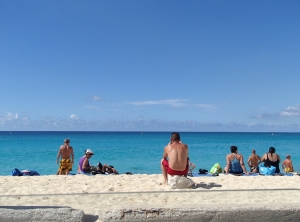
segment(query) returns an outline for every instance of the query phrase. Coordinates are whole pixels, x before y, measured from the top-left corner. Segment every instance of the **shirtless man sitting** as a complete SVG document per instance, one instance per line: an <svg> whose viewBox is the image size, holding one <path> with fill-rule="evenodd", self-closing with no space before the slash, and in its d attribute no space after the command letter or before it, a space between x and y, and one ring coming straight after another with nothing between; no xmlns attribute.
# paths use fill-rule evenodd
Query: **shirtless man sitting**
<svg viewBox="0 0 300 222"><path fill-rule="evenodd" d="M250 169L250 172L257 173L258 173L258 166L261 161L261 160L260 156L257 155L255 150L252 150L252 153L250 157L249 155L248 161L248 165Z"/></svg>
<svg viewBox="0 0 300 222"><path fill-rule="evenodd" d="M285 173L292 172L294 172L293 165L291 160L291 156L288 154L282 164L282 167Z"/></svg>
<svg viewBox="0 0 300 222"><path fill-rule="evenodd" d="M74 162L74 154L72 146L69 145L70 141L71 140L67 138L64 140L64 144L60 146L57 157L57 165L59 162L60 157L61 157L59 170L58 171L58 175L68 175L69 171L72 171L72 167Z"/></svg>
<svg viewBox="0 0 300 222"><path fill-rule="evenodd" d="M173 176L174 175L182 175L187 176L189 167L188 162L188 146L180 142L180 137L179 133L175 132L171 134L171 143L167 145L164 149L163 158L161 161L161 167L164 179L164 183L168 185L168 174Z"/></svg>

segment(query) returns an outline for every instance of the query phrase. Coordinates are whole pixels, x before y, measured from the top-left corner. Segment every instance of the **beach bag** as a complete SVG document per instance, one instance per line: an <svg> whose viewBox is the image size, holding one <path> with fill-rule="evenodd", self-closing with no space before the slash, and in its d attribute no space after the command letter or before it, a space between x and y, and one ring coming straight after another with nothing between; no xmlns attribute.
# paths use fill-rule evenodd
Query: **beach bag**
<svg viewBox="0 0 300 222"><path fill-rule="evenodd" d="M199 173L197 174L207 174L208 172L208 170L204 169L199 169Z"/></svg>
<svg viewBox="0 0 300 222"><path fill-rule="evenodd" d="M12 169L11 175L14 176L22 176L23 175L21 171L16 168L13 170Z"/></svg>
<svg viewBox="0 0 300 222"><path fill-rule="evenodd" d="M271 167L267 167L263 165L260 165L259 168L259 174L264 175L274 175L276 170L276 167L272 166Z"/></svg>
<svg viewBox="0 0 300 222"><path fill-rule="evenodd" d="M37 171L33 170L30 170L30 175L33 176L40 176L40 175Z"/></svg>
<svg viewBox="0 0 300 222"><path fill-rule="evenodd" d="M222 173L223 169L221 167L219 163L215 163L217 164L214 164L210 170L210 173L213 174L218 173Z"/></svg>

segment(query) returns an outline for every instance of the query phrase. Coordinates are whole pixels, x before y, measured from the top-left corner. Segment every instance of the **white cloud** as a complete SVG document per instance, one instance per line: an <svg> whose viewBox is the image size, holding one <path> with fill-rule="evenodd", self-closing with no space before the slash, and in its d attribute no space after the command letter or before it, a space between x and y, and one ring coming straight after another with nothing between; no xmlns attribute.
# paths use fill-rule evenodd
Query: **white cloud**
<svg viewBox="0 0 300 222"><path fill-rule="evenodd" d="M164 100L148 101L132 102L128 102L126 103L138 106L153 105L168 105L174 107L180 107L188 105L185 103L189 100L183 99L170 99L168 100Z"/></svg>
<svg viewBox="0 0 300 222"><path fill-rule="evenodd" d="M280 112L280 116L287 117L296 117L300 116L300 110L299 105L295 105L297 106L291 106L287 108Z"/></svg>
<svg viewBox="0 0 300 222"><path fill-rule="evenodd" d="M104 100L102 98L95 95L91 98L95 101Z"/></svg>
<svg viewBox="0 0 300 222"><path fill-rule="evenodd" d="M76 120L78 119L77 115L73 114L71 114L70 117L71 119Z"/></svg>
<svg viewBox="0 0 300 222"><path fill-rule="evenodd" d="M128 102L126 103L131 104L137 106L156 105L167 105L173 107L179 108L180 107L196 107L204 109L215 109L216 107L215 105L211 104L191 104L187 102L190 100L186 99L170 99L166 100L156 100L133 102Z"/></svg>
<svg viewBox="0 0 300 222"><path fill-rule="evenodd" d="M8 121L17 120L19 118L17 113L13 114L11 113L7 113L3 116L0 116L0 121Z"/></svg>
<svg viewBox="0 0 300 222"><path fill-rule="evenodd" d="M16 114L6 114L6 121L4 121L4 117L0 115L0 129L4 130L60 130L100 131L173 131L208 132L215 132L213 131L225 132L298 132L300 128L300 123L279 123L275 121L264 123L257 123L253 122L248 124L244 123L228 122L229 123L211 122L202 122L193 120L175 121L168 121L160 119L150 119L144 120L144 117L140 116L133 120L107 119L109 120L89 119L90 120L78 118L76 114L72 114L69 118L62 118L44 117L37 119L29 119L31 118L21 116L16 119Z"/></svg>
<svg viewBox="0 0 300 222"><path fill-rule="evenodd" d="M292 117L290 118L296 117L300 117L300 109L299 105L295 105L297 106L291 106L287 108L282 110L282 111L275 113L263 113L259 114L252 118L263 119L277 119L281 117Z"/></svg>

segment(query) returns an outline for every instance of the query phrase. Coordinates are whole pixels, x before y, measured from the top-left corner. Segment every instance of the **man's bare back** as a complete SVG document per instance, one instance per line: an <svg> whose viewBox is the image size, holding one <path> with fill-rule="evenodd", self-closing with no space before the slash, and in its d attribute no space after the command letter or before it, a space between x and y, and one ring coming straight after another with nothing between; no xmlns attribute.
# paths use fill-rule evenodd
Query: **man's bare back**
<svg viewBox="0 0 300 222"><path fill-rule="evenodd" d="M58 152L57 159L57 164L59 163L59 159L61 158L60 165L58 172L59 175L66 174L67 174L72 170L72 166L74 163L74 154L72 146L69 145L70 141L67 137L64 142L64 145L61 145Z"/></svg>
<svg viewBox="0 0 300 222"><path fill-rule="evenodd" d="M261 161L261 160L260 156L257 155L255 151L256 150L253 150L251 156L249 156L248 161L248 166L251 167L257 167L258 165Z"/></svg>
<svg viewBox="0 0 300 222"><path fill-rule="evenodd" d="M164 159L168 158L169 160L169 167L174 170L181 171L185 169L187 164L188 152L188 146L184 144L174 141L173 143L165 147L164 158Z"/></svg>
<svg viewBox="0 0 300 222"><path fill-rule="evenodd" d="M62 158L63 159L70 159L71 157L72 152L73 154L73 150L72 146L68 145L69 144L65 144L60 146L60 150Z"/></svg>
<svg viewBox="0 0 300 222"><path fill-rule="evenodd" d="M187 176L188 172L189 165L188 164L188 146L180 142L180 137L179 133L174 132L171 136L171 143L167 145L164 149L163 157L161 161L161 167L164 179L164 183L167 184L168 182L168 174L171 175L180 175Z"/></svg>
<svg viewBox="0 0 300 222"><path fill-rule="evenodd" d="M285 172L294 172L293 166L291 158L290 154L289 156L288 154L285 160L284 160L282 164L282 168L283 168Z"/></svg>

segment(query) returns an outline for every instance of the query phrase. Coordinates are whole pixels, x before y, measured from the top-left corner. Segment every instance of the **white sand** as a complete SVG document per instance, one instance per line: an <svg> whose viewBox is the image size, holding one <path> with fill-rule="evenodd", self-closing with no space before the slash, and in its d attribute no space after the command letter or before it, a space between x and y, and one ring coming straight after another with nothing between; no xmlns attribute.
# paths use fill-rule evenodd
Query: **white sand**
<svg viewBox="0 0 300 222"><path fill-rule="evenodd" d="M114 209L124 208L155 207L190 207L203 205L216 204L226 205L231 204L241 204L245 205L262 204L291 204L300 202L300 193L296 189L300 189L300 176L244 176L222 175L215 177L193 177L191 178L196 184L195 188L191 189L176 190L170 189L170 187L162 184L163 180L162 175L147 175L137 174L135 175L111 175L107 176L103 175L89 176L82 175L68 176L31 176L26 177L0 176L0 201L2 206L68 206L77 209L83 210L86 214L95 215L99 215L99 212Z"/></svg>

